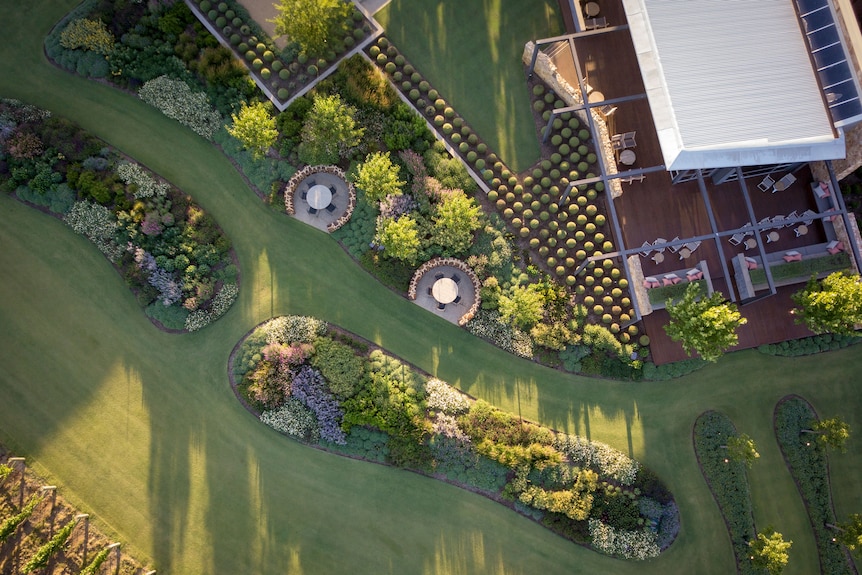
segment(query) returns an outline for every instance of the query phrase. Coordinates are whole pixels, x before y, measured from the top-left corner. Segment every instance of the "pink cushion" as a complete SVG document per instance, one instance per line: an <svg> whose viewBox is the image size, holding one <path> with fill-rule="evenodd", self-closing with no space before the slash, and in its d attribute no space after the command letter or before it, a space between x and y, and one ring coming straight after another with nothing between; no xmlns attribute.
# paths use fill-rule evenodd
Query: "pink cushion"
<svg viewBox="0 0 862 575"><path fill-rule="evenodd" d="M783 256L784 261L789 262L799 261L803 260L801 254L787 254Z"/></svg>
<svg viewBox="0 0 862 575"><path fill-rule="evenodd" d="M827 251L831 254L836 254L841 251L843 251L844 247L843 242L839 241L833 248L829 248Z"/></svg>
<svg viewBox="0 0 862 575"><path fill-rule="evenodd" d="M681 282L682 281L681 278L677 277L671 280L673 284L677 284Z"/></svg>
<svg viewBox="0 0 862 575"><path fill-rule="evenodd" d="M746 261L747 267L747 269L751 270L753 269L757 269L758 265L756 262L748 261Z"/></svg>
<svg viewBox="0 0 862 575"><path fill-rule="evenodd" d="M674 282L671 279L667 278L663 278L663 282L664 286L668 286L673 285Z"/></svg>
<svg viewBox="0 0 862 575"><path fill-rule="evenodd" d="M643 284L645 288L651 288L653 283L646 280L644 280Z"/></svg>

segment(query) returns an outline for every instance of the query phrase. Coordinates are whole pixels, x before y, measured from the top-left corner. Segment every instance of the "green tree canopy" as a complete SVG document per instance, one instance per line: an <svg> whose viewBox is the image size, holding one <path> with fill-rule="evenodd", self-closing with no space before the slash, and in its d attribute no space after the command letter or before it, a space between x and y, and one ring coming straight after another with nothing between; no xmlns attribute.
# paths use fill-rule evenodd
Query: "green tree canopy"
<svg viewBox="0 0 862 575"><path fill-rule="evenodd" d="M746 434L742 434L728 438L726 447L729 458L734 461L743 463L750 469L754 461L760 457L759 453L757 452L754 440Z"/></svg>
<svg viewBox="0 0 862 575"><path fill-rule="evenodd" d="M298 150L300 160L310 165L335 163L341 155L346 155L349 149L357 145L365 129L357 126L354 117L354 109L344 103L338 95L319 95L314 98L312 106L307 115L302 130L302 140Z"/></svg>
<svg viewBox="0 0 862 575"><path fill-rule="evenodd" d="M772 575L779 575L783 570L787 564L789 559L788 552L792 545L792 541L784 541L782 534L774 531L773 527L768 527L756 535L756 539L749 542L752 554L750 557L753 565L757 568L766 569Z"/></svg>
<svg viewBox="0 0 862 575"><path fill-rule="evenodd" d="M819 442L825 446L844 452L846 448L845 444L850 434L850 430L849 425L837 416L835 417L821 420L815 422L811 425L811 429L802 430L803 433L815 434Z"/></svg>
<svg viewBox="0 0 862 575"><path fill-rule="evenodd" d="M671 322L663 328L672 340L682 342L683 347L687 353L697 352L705 360L715 362L726 349L736 344L738 340L736 329L747 322L741 315L733 303L725 302L721 293L716 292L697 301L699 290L697 284L691 283L687 288L681 301L675 304L669 301L666 306Z"/></svg>
<svg viewBox="0 0 862 575"><path fill-rule="evenodd" d="M794 294L792 298L798 307L793 312L799 323L803 323L814 333L823 333L827 332L845 335L860 335L855 329L856 325L862 323L862 283L858 274L850 274L842 272L836 272L819 281L813 276L804 289Z"/></svg>
<svg viewBox="0 0 862 575"><path fill-rule="evenodd" d="M411 217L405 215L398 218L384 218L378 225L377 242L384 247L386 255L412 264L416 262L420 247L419 228L417 222Z"/></svg>
<svg viewBox="0 0 862 575"><path fill-rule="evenodd" d="M836 539L852 553L858 557L862 554L862 515L858 514L852 514L847 521L835 525L827 524L827 526L838 531Z"/></svg>
<svg viewBox="0 0 862 575"><path fill-rule="evenodd" d="M498 299L498 308L502 319L514 327L524 330L528 330L534 325L541 320L544 313L544 298L535 285L531 284L527 286L515 286L507 293L502 293Z"/></svg>
<svg viewBox="0 0 862 575"><path fill-rule="evenodd" d="M351 14L351 4L342 0L280 0L280 4L274 4L279 14L275 18L269 21L276 25L275 29L277 35L286 35L292 41L298 44L303 52L312 57L323 55L327 48L329 39L334 41L344 35L347 30L348 20Z"/></svg>
<svg viewBox="0 0 862 575"><path fill-rule="evenodd" d="M354 184L364 191L367 199L375 203L379 202L388 195L401 195L405 182L399 179L399 167L392 163L389 152L376 152L368 155L363 163L358 166L356 175L353 179Z"/></svg>
<svg viewBox="0 0 862 575"><path fill-rule="evenodd" d="M276 119L270 115L269 106L261 102L256 102L250 105L243 102L240 112L232 115L233 124L227 127L228 133L235 138L258 159L262 158L270 147L274 144L278 136L278 132L276 128Z"/></svg>
<svg viewBox="0 0 862 575"><path fill-rule="evenodd" d="M436 213L433 218L433 235L435 243L442 245L444 255L453 255L462 253L469 249L473 242L473 233L481 226L481 210L476 204L473 198L467 197L465 193L459 190L448 194L437 204Z"/></svg>

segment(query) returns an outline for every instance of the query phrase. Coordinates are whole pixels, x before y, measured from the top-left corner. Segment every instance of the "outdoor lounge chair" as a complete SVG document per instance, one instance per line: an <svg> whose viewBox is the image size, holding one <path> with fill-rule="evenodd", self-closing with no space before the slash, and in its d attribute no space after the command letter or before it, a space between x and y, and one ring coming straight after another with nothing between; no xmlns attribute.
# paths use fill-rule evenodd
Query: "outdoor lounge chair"
<svg viewBox="0 0 862 575"><path fill-rule="evenodd" d="M732 245L736 246L740 245L743 241L745 236L743 233L739 233L732 235L728 240Z"/></svg>
<svg viewBox="0 0 862 575"><path fill-rule="evenodd" d="M624 148L632 148L636 147L636 141L635 137L636 135L636 131L631 131L623 134L623 144Z"/></svg>
<svg viewBox="0 0 862 575"><path fill-rule="evenodd" d="M789 187L796 181L796 177L791 173L786 174L779 180L773 185L772 193L774 193L785 190Z"/></svg>
<svg viewBox="0 0 862 575"><path fill-rule="evenodd" d="M677 253L683 246L680 244L676 245L672 245L667 247L668 250L672 253ZM675 242L680 240L680 236L675 236L671 241L671 242Z"/></svg>
<svg viewBox="0 0 862 575"><path fill-rule="evenodd" d="M798 218L799 216L796 210L795 210L788 214L785 218L785 220L792 220ZM798 223L796 222L787 222L786 224L785 222L785 227L793 227L798 225Z"/></svg>
<svg viewBox="0 0 862 575"><path fill-rule="evenodd" d="M686 243L684 247L688 249L692 252L693 252L698 249L702 243L701 239L696 241Z"/></svg>
<svg viewBox="0 0 862 575"><path fill-rule="evenodd" d="M641 252L638 252L644 257L648 257L649 255L652 251L652 244L648 241L644 241L641 247L644 248Z"/></svg>
<svg viewBox="0 0 862 575"><path fill-rule="evenodd" d="M769 191L775 183L775 180L769 175L768 175L756 186L763 192Z"/></svg>
<svg viewBox="0 0 862 575"><path fill-rule="evenodd" d="M658 238L654 241L653 245L653 249L658 252L660 253L664 252L665 248L664 244L668 241L664 238Z"/></svg>
<svg viewBox="0 0 862 575"><path fill-rule="evenodd" d="M636 181L640 183L647 177L643 174L640 174L636 176L629 176L621 178L620 177L620 181L626 183L630 184Z"/></svg>
<svg viewBox="0 0 862 575"><path fill-rule="evenodd" d="M814 219L817 215L817 213L812 210L809 209L804 212L803 212L802 216L810 219L804 220L803 219L803 223L807 226L813 225L812 224Z"/></svg>

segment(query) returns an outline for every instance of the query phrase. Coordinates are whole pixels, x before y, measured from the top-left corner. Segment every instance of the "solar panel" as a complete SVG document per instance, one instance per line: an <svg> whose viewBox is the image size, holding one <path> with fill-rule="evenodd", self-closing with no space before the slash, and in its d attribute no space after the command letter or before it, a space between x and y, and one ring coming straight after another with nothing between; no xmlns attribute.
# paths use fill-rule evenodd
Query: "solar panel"
<svg viewBox="0 0 862 575"><path fill-rule="evenodd" d="M862 100L860 100L860 89L847 53L829 0L796 0L797 9L802 19L809 46L834 125L838 127L850 125L862 120Z"/></svg>

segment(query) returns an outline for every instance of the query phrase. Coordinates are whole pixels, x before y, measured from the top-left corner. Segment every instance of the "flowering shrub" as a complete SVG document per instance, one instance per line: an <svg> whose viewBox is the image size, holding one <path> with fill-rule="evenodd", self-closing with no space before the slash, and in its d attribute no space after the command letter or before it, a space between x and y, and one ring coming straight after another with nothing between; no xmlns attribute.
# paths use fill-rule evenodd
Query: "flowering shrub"
<svg viewBox="0 0 862 575"><path fill-rule="evenodd" d="M417 205L414 199L408 195L398 194L400 195L389 194L382 199L379 205L380 213L380 217L385 218L396 218L415 209Z"/></svg>
<svg viewBox="0 0 862 575"><path fill-rule="evenodd" d="M496 346L520 356L529 358L533 356L533 345L529 334L512 327L501 320L498 312L490 310L479 310L476 315L466 326L470 333L487 340Z"/></svg>
<svg viewBox="0 0 862 575"><path fill-rule="evenodd" d="M150 254L141 248L134 248L134 257L139 269L148 273L148 282L159 291L164 306L169 306L179 301L182 297L182 287L176 280L172 274L163 269L158 266L154 257Z"/></svg>
<svg viewBox="0 0 862 575"><path fill-rule="evenodd" d="M427 394L426 403L427 408L450 415L455 415L467 412L470 407L470 400L465 396L442 381L438 379L430 379L425 385L425 389Z"/></svg>
<svg viewBox="0 0 862 575"><path fill-rule="evenodd" d="M158 182L142 169L138 164L129 162L122 162L117 166L116 173L125 184L135 186L134 195L135 199L149 198L154 196L161 197L165 196L169 188L168 184L163 182Z"/></svg>
<svg viewBox="0 0 862 575"><path fill-rule="evenodd" d="M233 304L238 294L239 289L236 283L226 283L222 287L213 300L209 311L199 309L191 313L187 318L185 324L185 329L189 331L196 331L204 327L224 315Z"/></svg>
<svg viewBox="0 0 862 575"><path fill-rule="evenodd" d="M269 321L262 326L268 343L311 343L319 336L324 334L326 329L326 323L313 317L299 316L280 316Z"/></svg>
<svg viewBox="0 0 862 575"><path fill-rule="evenodd" d="M656 534L647 530L633 531L617 530L597 519L589 519L589 530L593 545L598 550L606 554L620 556L624 558L642 560L657 557L661 551L656 543Z"/></svg>
<svg viewBox="0 0 862 575"><path fill-rule="evenodd" d="M623 453L603 443L572 435L558 434L555 442L556 448L566 455L574 465L588 466L597 469L601 474L610 476L623 485L630 485L635 481L639 467L639 463Z"/></svg>
<svg viewBox="0 0 862 575"><path fill-rule="evenodd" d="M317 421L313 413L298 398L288 398L285 404L273 410L264 411L259 418L263 423L281 432L311 443L317 443L321 437Z"/></svg>
<svg viewBox="0 0 862 575"><path fill-rule="evenodd" d="M344 416L338 401L329 392L322 375L311 367L303 366L297 372L292 383L292 396L298 399L316 416L319 427L321 440L342 445L346 443L345 435L341 427L341 422Z"/></svg>
<svg viewBox="0 0 862 575"><path fill-rule="evenodd" d="M123 251L114 239L114 234L117 228L117 220L114 214L106 207L85 200L76 202L63 220L77 233L83 235L92 241L108 258L112 262L117 262Z"/></svg>
<svg viewBox="0 0 862 575"><path fill-rule="evenodd" d="M193 93L188 85L183 80L175 80L163 75L145 83L139 91L141 99L160 110L167 116L178 121L206 139L212 139L213 135L222 127L222 120L220 114L211 107L204 93Z"/></svg>
<svg viewBox="0 0 862 575"><path fill-rule="evenodd" d="M104 55L109 54L114 48L114 37L101 20L93 20L85 18L80 18L69 23L61 33L60 38L60 44L65 48L71 50L80 48Z"/></svg>

